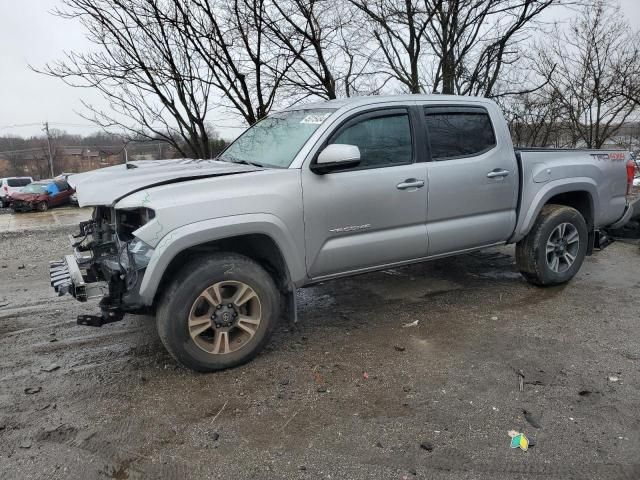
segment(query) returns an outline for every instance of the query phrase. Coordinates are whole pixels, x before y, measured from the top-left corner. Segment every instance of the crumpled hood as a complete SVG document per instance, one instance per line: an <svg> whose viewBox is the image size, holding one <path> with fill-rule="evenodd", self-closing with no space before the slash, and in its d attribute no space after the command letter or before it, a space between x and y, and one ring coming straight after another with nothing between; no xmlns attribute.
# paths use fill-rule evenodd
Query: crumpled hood
<svg viewBox="0 0 640 480"><path fill-rule="evenodd" d="M157 160L128 162L129 168L123 164L74 175L68 177L68 183L76 189L79 206L91 206L110 205L135 191L154 186L185 181L192 179L248 172L262 169L259 167L212 160L175 159L177 160Z"/></svg>

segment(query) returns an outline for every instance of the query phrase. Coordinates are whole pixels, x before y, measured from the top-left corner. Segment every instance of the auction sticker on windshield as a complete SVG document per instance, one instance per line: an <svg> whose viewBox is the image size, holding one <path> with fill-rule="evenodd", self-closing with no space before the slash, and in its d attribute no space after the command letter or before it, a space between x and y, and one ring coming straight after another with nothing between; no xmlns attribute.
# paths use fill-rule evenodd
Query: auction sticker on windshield
<svg viewBox="0 0 640 480"><path fill-rule="evenodd" d="M330 116L332 112L327 112L329 113L317 114L311 114L304 117L300 122L300 123L305 124L322 124L324 120Z"/></svg>

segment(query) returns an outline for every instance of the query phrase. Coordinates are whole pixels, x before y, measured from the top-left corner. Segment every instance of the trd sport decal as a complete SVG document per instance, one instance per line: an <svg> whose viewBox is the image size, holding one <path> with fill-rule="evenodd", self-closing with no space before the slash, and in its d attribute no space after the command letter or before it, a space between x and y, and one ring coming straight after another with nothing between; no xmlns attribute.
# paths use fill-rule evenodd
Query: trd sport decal
<svg viewBox="0 0 640 480"><path fill-rule="evenodd" d="M624 161L626 157L624 153L622 152L618 152L620 153L614 153L604 154L606 153L591 154L592 157L597 160L606 161L610 160L615 161Z"/></svg>

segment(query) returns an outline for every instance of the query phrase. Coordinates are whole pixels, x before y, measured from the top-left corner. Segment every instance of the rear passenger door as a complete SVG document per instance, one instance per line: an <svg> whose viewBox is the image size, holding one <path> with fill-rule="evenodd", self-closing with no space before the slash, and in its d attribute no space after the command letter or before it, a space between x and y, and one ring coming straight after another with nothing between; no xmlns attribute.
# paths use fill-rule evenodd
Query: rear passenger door
<svg viewBox="0 0 640 480"><path fill-rule="evenodd" d="M427 227L429 238L429 255L439 255L488 245L506 241L511 235L515 227L516 219L518 173L514 150L510 142L499 142L488 110L479 106L440 106L424 108L424 120L431 160L428 164L428 181L429 185L428 200Z"/></svg>

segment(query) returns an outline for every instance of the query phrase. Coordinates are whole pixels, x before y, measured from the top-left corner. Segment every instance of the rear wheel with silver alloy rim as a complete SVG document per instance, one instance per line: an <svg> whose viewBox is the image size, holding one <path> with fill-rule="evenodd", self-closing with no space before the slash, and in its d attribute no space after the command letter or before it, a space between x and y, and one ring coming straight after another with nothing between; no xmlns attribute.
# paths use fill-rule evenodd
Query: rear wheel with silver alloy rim
<svg viewBox="0 0 640 480"><path fill-rule="evenodd" d="M542 286L562 284L570 280L579 270L584 260L587 251L588 233L586 221L579 211L571 207L551 204L544 206L529 234L516 245L516 258L518 266L523 276L531 283Z"/></svg>
<svg viewBox="0 0 640 480"><path fill-rule="evenodd" d="M564 222L555 227L547 241L546 248L546 257L549 268L556 273L561 273L567 271L574 263L578 254L580 246L579 232L573 224Z"/></svg>
<svg viewBox="0 0 640 480"><path fill-rule="evenodd" d="M157 312L157 323L160 336L168 351L184 366L198 371L207 372L233 367L251 360L267 343L276 325L280 312L280 295L271 276L261 265L246 257L235 254L220 253L207 256L185 266L178 274L173 282L164 293Z"/></svg>

